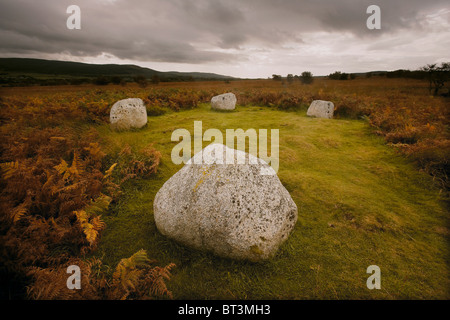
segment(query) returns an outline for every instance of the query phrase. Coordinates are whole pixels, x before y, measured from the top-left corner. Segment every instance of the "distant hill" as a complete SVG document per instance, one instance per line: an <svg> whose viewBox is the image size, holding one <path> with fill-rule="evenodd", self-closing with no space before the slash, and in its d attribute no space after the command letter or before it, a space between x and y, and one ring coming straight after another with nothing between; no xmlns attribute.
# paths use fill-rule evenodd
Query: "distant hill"
<svg viewBox="0 0 450 320"><path fill-rule="evenodd" d="M99 77L120 77L130 81L137 76L142 76L149 79L156 75L162 81L182 81L205 80L232 80L236 78L212 73L190 72L162 72L151 69L133 65L103 64L92 64L75 62L25 58L0 58L0 73L1 83L5 84L10 80L19 80L21 81L33 79L38 80L65 79L82 78L91 79Z"/></svg>

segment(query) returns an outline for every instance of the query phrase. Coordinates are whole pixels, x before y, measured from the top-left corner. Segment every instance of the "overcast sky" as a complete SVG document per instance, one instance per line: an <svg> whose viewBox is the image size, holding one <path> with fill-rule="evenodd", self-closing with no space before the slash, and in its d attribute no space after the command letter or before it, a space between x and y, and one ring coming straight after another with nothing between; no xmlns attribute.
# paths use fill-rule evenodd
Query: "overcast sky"
<svg viewBox="0 0 450 320"><path fill-rule="evenodd" d="M269 77L273 74L299 74L304 71L310 71L315 75L326 75L334 71L361 72L378 70L415 69L429 63L450 61L450 0L265 0L67 0L0 0L0 57L27 57L76 61L92 63L131 63L162 71L187 71L210 72L245 78ZM369 30L366 26L366 21L370 15L365 12L371 3L381 7L381 30ZM67 30L67 6L77 4L81 10L81 30Z"/></svg>

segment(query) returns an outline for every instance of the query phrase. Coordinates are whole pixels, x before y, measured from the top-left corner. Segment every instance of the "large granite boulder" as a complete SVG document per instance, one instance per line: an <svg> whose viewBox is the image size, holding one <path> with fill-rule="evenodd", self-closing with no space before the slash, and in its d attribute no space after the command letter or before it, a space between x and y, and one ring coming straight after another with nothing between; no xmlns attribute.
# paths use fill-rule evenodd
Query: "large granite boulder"
<svg viewBox="0 0 450 320"><path fill-rule="evenodd" d="M136 98L131 98L118 101L112 106L110 113L110 119L111 127L116 130L127 130L133 128L140 128L147 124L147 112L146 108L142 99Z"/></svg>
<svg viewBox="0 0 450 320"><path fill-rule="evenodd" d="M280 246L289 236L297 220L297 207L289 193L281 183L274 170L264 161L247 153L229 148L221 144L212 143L198 153L179 171L168 180L157 193L154 200L154 216L157 228L163 234L187 246L202 250L210 251L220 256L253 261L259 261L272 257Z"/></svg>
<svg viewBox="0 0 450 320"><path fill-rule="evenodd" d="M237 101L236 96L232 93L226 93L216 96L214 96L211 100L211 108L215 110L234 110Z"/></svg>
<svg viewBox="0 0 450 320"><path fill-rule="evenodd" d="M311 116L321 118L326 118L330 119L333 118L334 110L334 105L332 102L328 101L318 100L314 100L311 104L307 111L307 116Z"/></svg>

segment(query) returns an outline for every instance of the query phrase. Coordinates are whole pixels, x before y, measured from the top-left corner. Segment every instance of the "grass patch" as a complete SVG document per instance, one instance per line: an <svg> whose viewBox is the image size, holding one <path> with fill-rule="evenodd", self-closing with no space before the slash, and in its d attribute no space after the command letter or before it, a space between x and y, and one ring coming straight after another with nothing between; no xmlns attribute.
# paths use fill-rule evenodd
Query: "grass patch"
<svg viewBox="0 0 450 320"><path fill-rule="evenodd" d="M146 179L126 181L123 186L124 193L118 203L102 216L107 226L96 254L103 258L104 263L113 266L122 258L129 256L142 248L162 264L173 262L177 265L168 286L176 299L396 299L407 298L448 299L450 295L447 212L430 177L424 173L418 172L412 163L387 146L383 139L372 134L366 122L353 120L332 120L305 117L305 111L285 112L267 107L238 107L235 112L212 112L208 105L200 105L197 109L178 112L167 112L156 117L149 117L148 125L144 129L128 132L112 132L107 124L97 127L103 141L103 148L111 155L116 155L127 144L137 151L151 143L162 155L158 173ZM209 128L220 128L225 138L225 129L280 129L280 167L278 176L298 206L299 218L295 229L273 259L262 263L253 263L229 260L186 248L158 233L153 218L153 199L160 187L183 166L171 163L171 150L178 143L171 141L172 130L185 127L193 134L193 124L200 119L203 123L203 132ZM368 290L366 268L373 263L381 268L381 290Z"/></svg>

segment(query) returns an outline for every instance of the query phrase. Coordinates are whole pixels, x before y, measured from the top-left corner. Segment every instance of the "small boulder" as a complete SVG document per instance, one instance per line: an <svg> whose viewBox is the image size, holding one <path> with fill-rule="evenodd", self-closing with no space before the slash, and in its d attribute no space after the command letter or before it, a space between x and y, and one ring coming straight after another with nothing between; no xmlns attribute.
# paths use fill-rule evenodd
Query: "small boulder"
<svg viewBox="0 0 450 320"><path fill-rule="evenodd" d="M297 220L297 206L271 167L264 161L247 153L229 148L221 144L212 143L198 153L179 171L168 180L157 193L154 200L154 216L157 228L162 234L192 248L209 251L223 257L256 261L264 260L273 256L281 244L286 240L293 229ZM269 170L273 174L266 174Z"/></svg>
<svg viewBox="0 0 450 320"><path fill-rule="evenodd" d="M311 116L321 118L326 118L330 119L333 118L334 110L334 105L332 102L328 101L318 100L314 100L311 104L307 111L307 116Z"/></svg>
<svg viewBox="0 0 450 320"><path fill-rule="evenodd" d="M141 128L146 125L147 121L147 112L146 108L142 99L136 98L130 98L117 101L112 107L110 113L110 119L111 127L116 130L128 130L132 128Z"/></svg>
<svg viewBox="0 0 450 320"><path fill-rule="evenodd" d="M211 100L211 108L215 110L234 110L237 100L235 94L231 93L226 93L216 96L214 96Z"/></svg>

